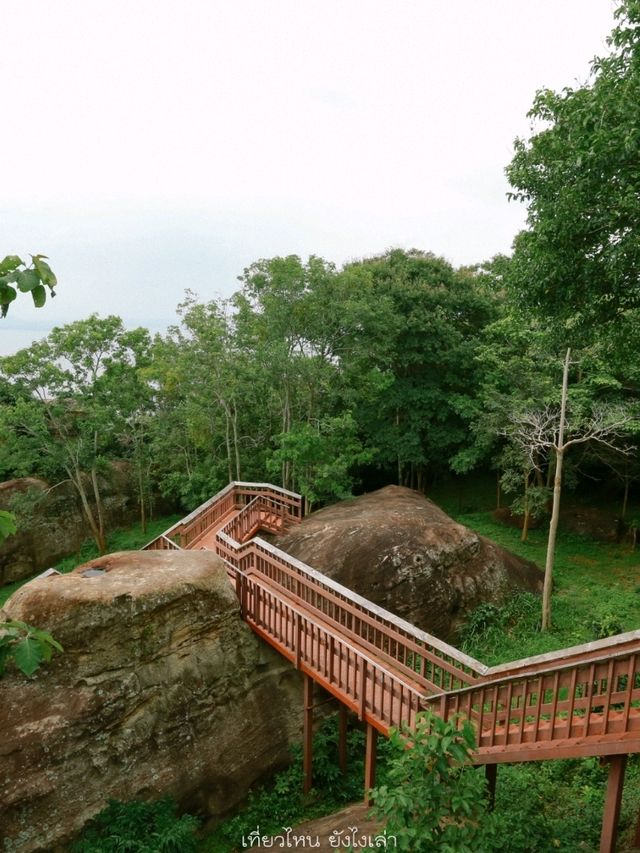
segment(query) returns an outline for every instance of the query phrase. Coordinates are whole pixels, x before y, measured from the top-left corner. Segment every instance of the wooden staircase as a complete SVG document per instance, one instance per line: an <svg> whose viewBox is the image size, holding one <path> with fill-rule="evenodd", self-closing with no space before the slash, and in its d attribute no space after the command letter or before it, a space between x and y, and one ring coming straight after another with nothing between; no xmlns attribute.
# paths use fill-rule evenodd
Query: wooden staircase
<svg viewBox="0 0 640 853"><path fill-rule="evenodd" d="M603 823L601 851L614 851L626 756L640 751L640 630L491 668L399 618L256 536L261 529L276 534L303 519L303 498L270 484L234 482L144 547L153 550L209 549L215 551L224 561L239 599L242 616L258 636L274 647L305 675L305 748L306 786L311 782L310 755L313 682L318 684L367 723L367 753L366 788L372 787L376 731L386 735L403 721L412 726L417 713L428 708L445 719L469 720L476 730L475 763L495 767L498 763L599 756L610 762L609 786ZM495 785L495 768L489 777ZM640 823L637 840L640 849Z"/></svg>

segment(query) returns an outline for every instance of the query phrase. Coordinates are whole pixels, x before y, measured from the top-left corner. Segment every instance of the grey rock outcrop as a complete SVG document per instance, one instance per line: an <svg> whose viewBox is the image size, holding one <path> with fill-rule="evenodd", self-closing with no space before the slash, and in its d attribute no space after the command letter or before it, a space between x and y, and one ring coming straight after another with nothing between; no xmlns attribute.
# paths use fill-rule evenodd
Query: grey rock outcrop
<svg viewBox="0 0 640 853"><path fill-rule="evenodd" d="M126 552L99 558L69 574L38 579L24 586L6 602L4 615L49 630L65 649L29 680L17 672L7 673L0 683L0 825L1 849L13 853L51 849L72 836L111 799L175 797L182 806L209 816L225 813L244 797L251 784L287 761L289 744L300 737L300 716L290 711L301 703L299 676L286 660L257 640L240 618L236 598L221 561L210 552Z"/></svg>
<svg viewBox="0 0 640 853"><path fill-rule="evenodd" d="M516 590L541 591L543 575L537 567L454 521L432 502L417 492L398 486L388 486L378 491L319 510L277 540L278 547L415 625L445 640L452 640L470 612L482 602L500 602Z"/></svg>

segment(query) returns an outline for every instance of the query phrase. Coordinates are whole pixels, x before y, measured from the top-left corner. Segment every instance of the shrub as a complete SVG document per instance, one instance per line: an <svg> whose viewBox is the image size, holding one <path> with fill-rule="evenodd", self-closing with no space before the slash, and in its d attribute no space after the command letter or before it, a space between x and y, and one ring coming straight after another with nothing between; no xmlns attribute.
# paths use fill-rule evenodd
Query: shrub
<svg viewBox="0 0 640 853"><path fill-rule="evenodd" d="M422 853L426 850L462 853L499 849L495 836L496 820L488 813L485 793L486 781L482 771L470 766L471 753L475 748L473 729L466 720L458 730L456 718L445 722L434 714L418 714L414 730L404 726L399 730L392 730L390 737L392 752L386 774L386 782L373 790L374 814L386 823L387 834L396 836L398 849L412 853Z"/></svg>
<svg viewBox="0 0 640 853"><path fill-rule="evenodd" d="M190 815L177 816L175 804L169 797L155 802L142 802L134 801L126 803L111 800L108 806L88 824L81 837L72 847L73 853L146 853L196 853L197 841L194 833L199 824L198 819Z"/></svg>
<svg viewBox="0 0 640 853"><path fill-rule="evenodd" d="M595 614L589 623L589 628L594 640L607 638L623 632L624 628L622 622L617 614L612 609L605 609Z"/></svg>

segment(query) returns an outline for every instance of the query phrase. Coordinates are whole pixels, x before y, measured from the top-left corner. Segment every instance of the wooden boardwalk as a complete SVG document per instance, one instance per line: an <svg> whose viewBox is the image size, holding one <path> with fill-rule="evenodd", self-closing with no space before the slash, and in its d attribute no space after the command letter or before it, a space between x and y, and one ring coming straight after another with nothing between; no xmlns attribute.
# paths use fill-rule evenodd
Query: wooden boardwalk
<svg viewBox="0 0 640 853"><path fill-rule="evenodd" d="M385 735L403 722L413 725L417 713L428 708L444 718L469 719L476 731L476 763L484 764L590 756L606 757L610 764L610 784L604 819L601 851L613 851L627 754L640 752L640 631L491 668L377 606L255 535L262 530L277 534L303 518L303 502L300 496L269 484L232 483L145 547L149 549L205 549L215 551L224 561L237 593L243 617L257 635L274 647L305 675L305 740L310 750L312 685L315 681L368 724L367 782L372 785L375 732ZM307 768L310 784L310 756Z"/></svg>

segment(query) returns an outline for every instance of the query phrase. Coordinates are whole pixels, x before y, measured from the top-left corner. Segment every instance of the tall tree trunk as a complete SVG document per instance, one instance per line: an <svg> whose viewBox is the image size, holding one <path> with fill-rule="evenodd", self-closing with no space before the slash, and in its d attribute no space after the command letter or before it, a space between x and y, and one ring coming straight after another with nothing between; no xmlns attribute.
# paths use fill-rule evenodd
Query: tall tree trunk
<svg viewBox="0 0 640 853"><path fill-rule="evenodd" d="M228 474L229 483L233 481L232 462L231 442L230 427L230 416L227 408L225 406L225 443L227 456Z"/></svg>
<svg viewBox="0 0 640 853"><path fill-rule="evenodd" d="M525 471L524 480L524 507L523 524L521 536L521 541L526 542L528 535L530 520L529 497L529 471Z"/></svg>
<svg viewBox="0 0 640 853"><path fill-rule="evenodd" d="M234 402L233 408L232 421L232 427L233 441L235 460L235 477L236 481L241 481L241 471L238 436L237 425L237 409Z"/></svg>
<svg viewBox="0 0 640 853"><path fill-rule="evenodd" d="M147 526L145 493L144 486L144 472L141 464L138 464L138 485L139 497L140 519L142 533L146 533Z"/></svg>
<svg viewBox="0 0 640 853"><path fill-rule="evenodd" d="M402 478L402 465L399 450L397 453L397 481L398 485L403 485ZM399 409L396 409L396 415L395 422L398 429L398 434L397 439L399 448L399 434L400 414Z"/></svg>
<svg viewBox="0 0 640 853"><path fill-rule="evenodd" d="M99 488L96 469L92 466L91 473L91 479L95 501L99 535L97 540L96 540L100 554L106 553L106 543L104 519L102 500Z"/></svg>
<svg viewBox="0 0 640 853"><path fill-rule="evenodd" d="M286 435L290 432L290 414L289 391L288 385L285 384L283 405L282 418L282 433ZM284 488L290 488L290 467L289 460L283 458L282 467L282 484Z"/></svg>
<svg viewBox="0 0 640 853"><path fill-rule="evenodd" d="M76 467L70 468L65 466L70 479L79 495L84 514L92 534L100 553L104 553L106 549L106 544L88 499L82 478L82 472Z"/></svg>
<svg viewBox="0 0 640 853"><path fill-rule="evenodd" d="M625 472L624 485L624 491L622 507L621 512L621 518L623 522L626 516L628 505L629 489L630 479L629 475Z"/></svg>
<svg viewBox="0 0 640 853"><path fill-rule="evenodd" d="M498 469L496 472L496 509L500 510L501 506L501 484L500 473Z"/></svg>
<svg viewBox="0 0 640 853"><path fill-rule="evenodd" d="M550 523L547 547L543 593L541 630L547 630L551 625L551 594L552 590L555 549L560 507L563 462L564 454L564 435L568 386L568 376L570 360L570 349L567 349L564 365L560 419L556 444L555 448L556 456L552 511Z"/></svg>

